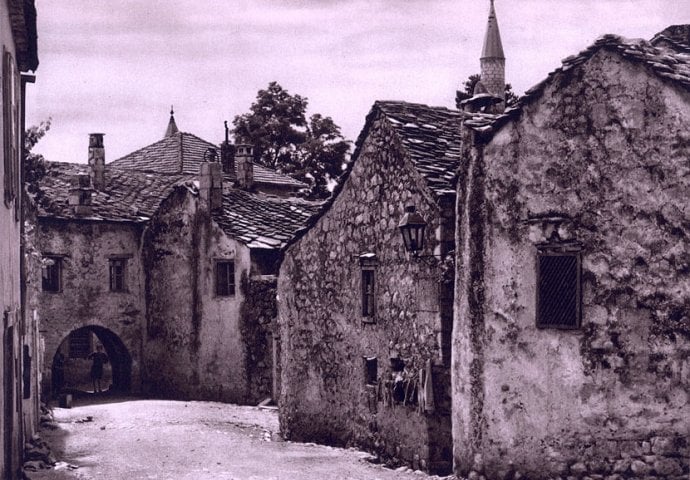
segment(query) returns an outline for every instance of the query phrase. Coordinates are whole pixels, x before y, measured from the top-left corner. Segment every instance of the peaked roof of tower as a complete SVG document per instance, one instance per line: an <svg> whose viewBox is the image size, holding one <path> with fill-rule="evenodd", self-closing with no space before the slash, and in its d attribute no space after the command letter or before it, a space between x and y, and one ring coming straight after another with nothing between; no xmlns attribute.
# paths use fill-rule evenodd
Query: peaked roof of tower
<svg viewBox="0 0 690 480"><path fill-rule="evenodd" d="M190 133L179 131L154 143L113 161L107 165L110 167L167 174L198 174L200 166L204 158L204 154L208 148L218 149L219 147ZM275 185L293 188L304 188L305 184L293 178L260 165L254 164L254 183Z"/></svg>
<svg viewBox="0 0 690 480"><path fill-rule="evenodd" d="M179 132L179 130L176 124L174 117L174 111L171 106L170 117L169 122L165 132L164 137L169 137L178 132Z"/></svg>
<svg viewBox="0 0 690 480"><path fill-rule="evenodd" d="M491 0L490 10L488 20L487 29L485 35L481 58L494 58L503 59L505 58L501 40L499 28L495 11L493 0Z"/></svg>

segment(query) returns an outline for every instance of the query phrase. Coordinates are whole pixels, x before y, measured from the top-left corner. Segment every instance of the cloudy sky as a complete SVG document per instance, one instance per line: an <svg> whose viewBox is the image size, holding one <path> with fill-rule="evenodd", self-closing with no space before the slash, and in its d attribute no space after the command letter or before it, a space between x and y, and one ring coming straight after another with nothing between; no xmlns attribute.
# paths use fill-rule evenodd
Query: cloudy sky
<svg viewBox="0 0 690 480"><path fill-rule="evenodd" d="M40 62L36 83L29 87L27 121L28 126L52 116L52 129L35 149L54 161L86 162L88 132L104 132L108 162L162 138L172 103L179 128L216 143L223 138L223 122L247 111L259 90L275 80L290 92L309 98L309 112L332 116L348 139L355 139L363 125L364 117L375 100L399 100L453 107L455 91L468 75L479 71L479 58L490 0L37 0ZM615 33L634 38L647 38L671 24L690 23L690 0L495 0L507 63L507 79L519 94L541 80L567 56L579 52L604 33Z"/></svg>

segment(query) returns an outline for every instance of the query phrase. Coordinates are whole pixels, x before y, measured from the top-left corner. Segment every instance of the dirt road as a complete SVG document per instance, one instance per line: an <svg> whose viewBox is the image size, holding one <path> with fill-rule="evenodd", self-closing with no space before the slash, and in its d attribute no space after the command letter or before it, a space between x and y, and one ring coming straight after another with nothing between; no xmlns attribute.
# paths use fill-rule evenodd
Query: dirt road
<svg viewBox="0 0 690 480"><path fill-rule="evenodd" d="M419 472L391 470L364 460L366 453L311 444L286 442L279 439L276 411L209 402L188 402L153 400L129 400L78 406L68 409L55 408L54 414L60 429L41 432L60 462L56 470L29 473L32 479L96 479L101 480L150 479L193 480L204 479L321 480L326 479L351 480L435 479ZM68 464L78 468L70 469Z"/></svg>

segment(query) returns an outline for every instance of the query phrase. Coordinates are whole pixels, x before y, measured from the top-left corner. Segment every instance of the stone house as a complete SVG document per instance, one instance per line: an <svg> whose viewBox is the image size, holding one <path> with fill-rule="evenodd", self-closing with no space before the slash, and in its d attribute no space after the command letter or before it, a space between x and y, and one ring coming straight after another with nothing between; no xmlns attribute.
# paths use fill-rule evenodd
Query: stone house
<svg viewBox="0 0 690 480"><path fill-rule="evenodd" d="M458 474L490 478L685 478L688 473L689 363L688 186L688 132L690 69L688 26L668 27L650 42L605 36L581 54L570 57L544 81L529 91L517 107L504 110L504 58L493 1L481 60L482 78L462 111L397 102L377 102L367 118L346 180L329 206L286 250L278 287L282 355L281 428L289 438L365 446L374 452L434 471L448 441L444 403L452 397L453 467ZM427 223L427 245L418 256L405 254L398 226L406 206L414 205ZM419 394L416 405L391 400L390 387L423 374L430 359L434 409L418 408L431 399ZM451 376L450 398L443 385L443 371ZM447 258L454 259L454 274L443 269ZM446 367L448 334L452 361ZM456 283L449 294L444 282Z"/></svg>
<svg viewBox="0 0 690 480"><path fill-rule="evenodd" d="M462 475L476 469L490 478L630 478L687 478L689 465L690 371L690 175L690 58L688 54L690 25L670 27L649 42L606 35L580 54L565 59L562 66L525 94L517 109L500 114L467 113L462 134L466 164L458 183L456 288L453 336L453 427L456 470Z"/></svg>
<svg viewBox="0 0 690 480"><path fill-rule="evenodd" d="M2 85L0 131L2 162L0 166L0 182L2 186L2 200L0 204L0 293L2 316L0 351L3 366L0 370L0 383L2 390L0 397L1 418L0 425L0 442L2 453L0 460L0 477L15 478L21 465L24 442L37 431L39 410L37 385L38 373L39 345L36 317L25 309L25 291L22 280L25 269L23 260L24 246L22 242L24 207L22 184L23 155L22 144L23 139L26 83L32 82L34 77L26 72L35 71L38 65L36 36L36 11L33 0L19 1L12 0L0 3L0 42L2 46L2 60L0 79Z"/></svg>
<svg viewBox="0 0 690 480"><path fill-rule="evenodd" d="M52 389L53 359L59 349L70 363L81 361L99 341L111 359L113 389L176 398L215 399L248 403L273 395L273 352L271 342L275 280L281 247L320 206L288 196L303 184L251 163L251 147L239 145L235 154L227 141L221 148L222 164L215 161L217 147L188 133L166 132L166 138L129 156L106 165L103 133L89 136L89 165L50 162L39 186L36 243L45 260L42 283L31 287L35 302L41 306L42 331L45 342L44 389ZM135 154L142 158L142 164L130 163ZM157 160L170 169L151 167Z"/></svg>

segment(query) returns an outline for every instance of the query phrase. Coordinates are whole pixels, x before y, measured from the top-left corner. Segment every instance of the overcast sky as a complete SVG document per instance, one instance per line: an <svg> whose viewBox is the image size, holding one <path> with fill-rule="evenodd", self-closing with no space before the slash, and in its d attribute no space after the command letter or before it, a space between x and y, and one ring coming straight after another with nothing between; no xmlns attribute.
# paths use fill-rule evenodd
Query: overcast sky
<svg viewBox="0 0 690 480"><path fill-rule="evenodd" d="M107 162L163 138L172 103L179 128L217 144L223 137L223 122L247 111L259 90L275 80L290 92L309 98L309 112L331 116L349 139L354 140L363 126L364 118L375 100L401 100L453 108L455 91L468 75L479 72L479 58L490 0L37 0L40 64L35 85L29 86L27 121L28 126L52 116L52 129L35 149L53 161L86 162L88 132L104 132ZM506 77L519 95L560 65L560 60L585 48L605 32L646 39L671 24L690 23L690 0L496 0L496 8L507 61Z"/></svg>

